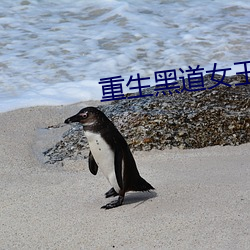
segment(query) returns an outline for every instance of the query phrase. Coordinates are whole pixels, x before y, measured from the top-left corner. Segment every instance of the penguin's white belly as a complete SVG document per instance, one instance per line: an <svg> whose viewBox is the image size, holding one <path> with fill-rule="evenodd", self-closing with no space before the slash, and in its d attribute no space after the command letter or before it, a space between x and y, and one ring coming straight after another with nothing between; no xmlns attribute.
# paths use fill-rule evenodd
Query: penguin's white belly
<svg viewBox="0 0 250 250"><path fill-rule="evenodd" d="M87 131L86 130L85 134L87 138L90 148L91 151L96 163L103 173L104 175L108 180L112 187L114 187L115 190L118 194L120 189L116 178L114 160L114 153L113 151L103 138L102 138L100 134L94 133Z"/></svg>

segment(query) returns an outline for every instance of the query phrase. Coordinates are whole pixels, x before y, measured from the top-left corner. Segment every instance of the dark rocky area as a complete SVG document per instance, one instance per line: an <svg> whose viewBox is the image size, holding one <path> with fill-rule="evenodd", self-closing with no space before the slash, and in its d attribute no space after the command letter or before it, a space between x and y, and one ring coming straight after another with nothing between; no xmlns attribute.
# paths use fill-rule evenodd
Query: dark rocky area
<svg viewBox="0 0 250 250"><path fill-rule="evenodd" d="M244 143L250 142L250 84L235 86L235 84L247 82L244 75L234 75L236 76L225 77L224 82L231 85L231 87L221 84L213 88L200 91L184 91L181 93L171 93L166 92L166 96L161 93L156 97L156 96L127 99L115 101L108 105L101 106L97 107L102 110L113 122L126 139L129 145L132 150L146 150L157 149L162 150L166 148L178 147L183 149L198 148L217 145L238 145ZM87 156L83 154L83 150L88 147L81 125L77 124L69 129L63 136L62 140L58 142L55 146L43 152L50 164L68 158L74 159ZM218 83L211 80L211 74L204 76L204 84L206 88L214 86ZM143 93L156 93L155 87L144 89ZM221 75L215 75L215 79L221 79ZM126 95L126 96L139 95L135 93Z"/></svg>

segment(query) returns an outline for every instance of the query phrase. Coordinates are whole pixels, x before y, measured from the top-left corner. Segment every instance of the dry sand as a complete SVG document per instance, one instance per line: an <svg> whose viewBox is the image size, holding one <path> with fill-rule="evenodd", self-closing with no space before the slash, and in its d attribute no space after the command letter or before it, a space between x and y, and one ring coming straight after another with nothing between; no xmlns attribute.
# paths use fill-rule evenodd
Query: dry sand
<svg viewBox="0 0 250 250"><path fill-rule="evenodd" d="M209 148L190 150L173 150L142 152L135 152L134 155L141 175L156 188L155 192L145 193L127 193L123 206L109 210L101 210L101 206L107 203L104 194L110 187L101 172L94 176L88 171L87 160L77 161L65 161L63 165L44 165L41 161L42 151L53 145L58 141L67 127L49 130L42 129L47 126L63 122L65 118L75 113L81 108L94 103L86 103L56 107L39 107L22 109L0 114L1 139L0 162L0 249L153 249L250 249L250 144L241 145L236 147L229 146L223 147L218 146Z"/></svg>

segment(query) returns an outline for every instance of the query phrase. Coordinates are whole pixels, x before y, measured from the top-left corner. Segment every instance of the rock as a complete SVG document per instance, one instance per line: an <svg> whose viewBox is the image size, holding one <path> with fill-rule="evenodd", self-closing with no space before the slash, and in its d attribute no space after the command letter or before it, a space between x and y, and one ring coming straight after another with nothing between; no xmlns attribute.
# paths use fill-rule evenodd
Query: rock
<svg viewBox="0 0 250 250"><path fill-rule="evenodd" d="M132 150L146 150L157 149L162 150L166 148L178 147L183 149L192 148L198 148L217 145L238 145L244 143L250 142L250 84L235 86L236 83L245 82L245 75L237 75L224 78L224 82L229 83L233 87L228 87L224 85L220 85L214 88L201 91L184 91L180 94L176 93L142 98L118 100L113 102L110 105L98 106L114 123L118 129L124 136ZM63 135L63 139L52 148L43 152L50 164L68 158L72 159L87 157L83 153L88 147L87 141L82 130L81 125L75 124ZM217 83L211 81L211 74L204 76L204 86L209 87L213 86ZM143 93L154 93L154 87L144 89ZM222 77L215 74L216 80ZM139 94L127 94L130 96Z"/></svg>

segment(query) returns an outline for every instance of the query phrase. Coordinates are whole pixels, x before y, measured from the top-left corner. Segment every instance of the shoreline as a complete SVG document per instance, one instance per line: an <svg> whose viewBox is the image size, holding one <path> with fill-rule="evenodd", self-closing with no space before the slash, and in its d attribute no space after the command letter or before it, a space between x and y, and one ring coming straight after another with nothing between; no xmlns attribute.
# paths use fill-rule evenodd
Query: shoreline
<svg viewBox="0 0 250 250"><path fill-rule="evenodd" d="M44 165L37 157L43 150L57 141L68 128L64 127L58 129L46 130L46 137L43 130L47 126L62 123L64 119L75 113L85 105L99 106L100 102L93 101L64 106L45 106L26 108L0 113L1 140L0 161L1 214L0 244L2 249L108 249L112 248L125 249L136 249L140 248L149 249L199 249L203 248L210 249L246 249L250 241L249 229L250 209L249 195L250 185L249 181L250 143L233 146L216 146L199 149L172 149L144 151L137 151L133 153L142 177L149 181L156 188L155 192L147 193L128 193L125 197L124 205L118 208L106 211L99 208L107 202L103 195L110 187L100 171L95 177L88 170L87 159L79 160L65 160L63 165Z"/></svg>

